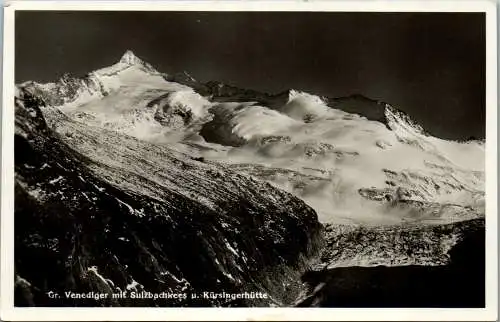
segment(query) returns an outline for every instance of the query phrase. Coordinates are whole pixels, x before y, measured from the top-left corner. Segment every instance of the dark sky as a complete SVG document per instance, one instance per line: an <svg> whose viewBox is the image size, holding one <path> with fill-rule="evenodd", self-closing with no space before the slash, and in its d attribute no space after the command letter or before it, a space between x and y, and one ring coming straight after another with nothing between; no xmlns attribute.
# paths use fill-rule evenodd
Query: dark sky
<svg viewBox="0 0 500 322"><path fill-rule="evenodd" d="M112 64L128 49L163 72L172 73L185 70L201 81L217 80L243 87L272 92L293 88L331 97L342 96L358 93L390 103L405 111L432 134L445 138L460 139L471 137L484 138L485 126L485 16L481 13L409 13L239 12L18 12L16 16L16 83L27 80L53 81L66 72L78 75Z"/></svg>

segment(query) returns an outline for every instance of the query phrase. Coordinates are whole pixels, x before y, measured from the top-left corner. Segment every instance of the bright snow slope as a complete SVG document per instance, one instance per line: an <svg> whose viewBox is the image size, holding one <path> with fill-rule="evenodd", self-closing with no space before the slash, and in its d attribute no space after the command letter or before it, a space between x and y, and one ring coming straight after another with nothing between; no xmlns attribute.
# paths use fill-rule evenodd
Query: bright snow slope
<svg viewBox="0 0 500 322"><path fill-rule="evenodd" d="M88 82L75 82L77 95L56 106L71 118L91 126L102 127L158 144L166 144L182 152L204 158L205 162L219 162L228 164L236 169L272 183L300 197L316 210L321 221L335 223L357 223L369 225L430 222L443 223L484 216L484 144L474 141L463 143L447 141L429 136L403 114L389 105L385 105L385 124L329 107L321 97L298 91L289 91L287 100L280 106L271 108L254 102L230 102L218 103L200 95L193 88L171 81L128 51L117 64L91 73L87 76L98 90L89 89ZM66 90L67 85L60 82L34 86L48 88L54 93Z"/></svg>

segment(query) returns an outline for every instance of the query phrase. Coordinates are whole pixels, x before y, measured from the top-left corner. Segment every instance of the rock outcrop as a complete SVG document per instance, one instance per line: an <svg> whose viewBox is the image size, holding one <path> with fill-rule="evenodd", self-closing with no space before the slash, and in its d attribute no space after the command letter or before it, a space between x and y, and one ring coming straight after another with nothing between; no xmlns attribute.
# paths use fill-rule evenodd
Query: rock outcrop
<svg viewBox="0 0 500 322"><path fill-rule="evenodd" d="M387 230L381 231L359 230L350 235L351 241L344 240L342 249L330 244L338 242L337 237L329 238L325 249L329 249L322 259L328 263L335 263L334 257L351 257L352 261L348 265L312 270L303 275L303 279L308 288L295 304L301 307L409 307L444 308L461 307L480 308L485 306L485 241L484 218L442 226L426 227L416 227L393 231ZM376 259L377 255L371 257L365 255L376 248L378 255L385 250L392 254L384 254L395 261L393 265L377 265L375 261L369 265L361 259ZM412 260L427 257L431 264ZM405 265L395 262L402 259L410 261ZM432 247L436 242L447 247ZM442 243L454 238L453 243ZM330 252L336 249L337 255ZM442 254L445 248L446 256ZM426 252L430 249L435 252Z"/></svg>

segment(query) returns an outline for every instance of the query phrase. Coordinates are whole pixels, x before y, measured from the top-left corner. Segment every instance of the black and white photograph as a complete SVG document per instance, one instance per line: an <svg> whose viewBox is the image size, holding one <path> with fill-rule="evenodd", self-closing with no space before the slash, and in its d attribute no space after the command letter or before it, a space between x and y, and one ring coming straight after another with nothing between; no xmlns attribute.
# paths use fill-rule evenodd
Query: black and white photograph
<svg viewBox="0 0 500 322"><path fill-rule="evenodd" d="M13 222L3 239L2 261L11 250L10 268L2 271L2 282L8 281L12 309L75 308L214 308L333 309L473 309L487 310L488 295L497 296L496 271L488 271L488 263L496 262L496 192L496 156L487 157L496 151L496 95L488 100L487 88L496 92L496 78L489 84L487 57L487 24L492 14L486 10L425 11L425 0L421 10L298 10L268 10L264 7L238 10L196 9L125 9L100 10L98 5L78 11L70 7L12 10L11 66L4 62L4 81L9 67L13 72L12 91L4 96L3 113L11 113L11 133L5 131L9 117L2 118L3 159L10 152L13 164L2 162L2 223ZM12 142L12 151L5 150L5 141ZM3 195L10 188L11 200Z"/></svg>

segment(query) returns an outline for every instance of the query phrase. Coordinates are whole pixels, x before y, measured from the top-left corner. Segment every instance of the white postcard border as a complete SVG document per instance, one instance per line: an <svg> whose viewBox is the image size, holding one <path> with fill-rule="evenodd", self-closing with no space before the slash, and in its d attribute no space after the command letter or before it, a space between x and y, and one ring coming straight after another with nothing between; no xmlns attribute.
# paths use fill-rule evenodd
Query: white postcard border
<svg viewBox="0 0 500 322"><path fill-rule="evenodd" d="M384 321L407 320L434 321L438 320L451 321L496 320L498 316L498 301L497 172L497 22L495 1L437 1L314 1L302 2L280 1L96 1L9 1L4 4L3 88L2 121L1 224L1 255L0 270L1 274L0 319L12 321L88 321L92 320L103 321L209 320L291 320L344 321L365 320ZM486 309L426 309L308 308L38 308L15 308L13 299L14 279L13 257L14 253L14 107L14 18L16 10L88 10L151 11L156 10L179 11L323 11L406 12L410 11L427 12L486 12L486 103L487 107L486 140L486 285Z"/></svg>

